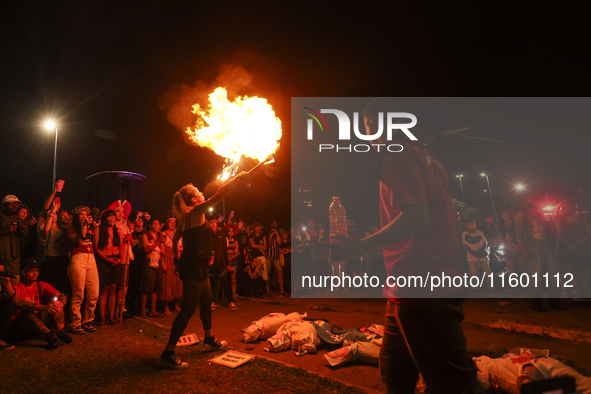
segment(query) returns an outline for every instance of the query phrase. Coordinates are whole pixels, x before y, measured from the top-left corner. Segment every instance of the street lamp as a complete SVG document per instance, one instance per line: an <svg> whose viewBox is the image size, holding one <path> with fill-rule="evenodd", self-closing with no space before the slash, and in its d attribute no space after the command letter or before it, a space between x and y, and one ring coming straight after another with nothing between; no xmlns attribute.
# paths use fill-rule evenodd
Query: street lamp
<svg viewBox="0 0 591 394"><path fill-rule="evenodd" d="M459 179L462 194L462 198L465 202L465 198L464 191L462 181L463 175L461 174L459 174L455 177Z"/></svg>
<svg viewBox="0 0 591 394"><path fill-rule="evenodd" d="M487 182L488 187L488 191L489 191L492 204L496 222L499 223L498 218L498 217L494 201L490 184L488 176L486 173L481 173L480 176L485 177Z"/></svg>
<svg viewBox="0 0 591 394"><path fill-rule="evenodd" d="M524 191L525 189L525 185L522 183L520 183L515 185L515 189L518 191Z"/></svg>
<svg viewBox="0 0 591 394"><path fill-rule="evenodd" d="M56 123L52 120L47 120L45 123L45 128L47 131L51 131L55 130L54 156L53 173L53 179L52 188L55 187L56 182L57 178L56 176L57 154L58 131L58 129Z"/></svg>

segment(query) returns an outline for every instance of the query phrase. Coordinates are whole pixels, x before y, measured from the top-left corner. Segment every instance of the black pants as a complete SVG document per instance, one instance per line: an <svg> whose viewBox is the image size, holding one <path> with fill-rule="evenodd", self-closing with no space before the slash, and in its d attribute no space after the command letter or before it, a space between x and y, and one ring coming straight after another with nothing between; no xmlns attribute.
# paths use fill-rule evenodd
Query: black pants
<svg viewBox="0 0 591 394"><path fill-rule="evenodd" d="M221 287L228 300L229 303L235 301L232 292L228 277L228 273L226 268L220 268L215 266L211 268L211 277L210 275L212 291L216 292L212 295L216 296L218 295L219 287ZM211 297L215 299L218 297Z"/></svg>
<svg viewBox="0 0 591 394"><path fill-rule="evenodd" d="M249 296L246 284L247 279L245 278L248 276L244 271L246 264L244 256L240 255L238 258L238 266L236 275L237 287L237 294L244 296Z"/></svg>
<svg viewBox="0 0 591 394"><path fill-rule="evenodd" d="M249 276L247 275L245 279L246 283L245 282L246 294L248 296L256 296L261 295L264 291L265 287L265 283L262 277L257 277L253 279Z"/></svg>
<svg viewBox="0 0 591 394"><path fill-rule="evenodd" d="M199 280L189 278L182 280L183 286L183 296L181 306L181 310L176 317L173 323L168 343L169 346L175 346L182 335L198 306L200 307L200 316L204 330L210 330L212 327L212 314L211 310L212 296L209 279Z"/></svg>
<svg viewBox="0 0 591 394"><path fill-rule="evenodd" d="M284 292L291 292L292 284L291 286L291 281L292 277L291 274L292 270L291 263L291 253L284 255L284 265L283 269L284 281Z"/></svg>
<svg viewBox="0 0 591 394"><path fill-rule="evenodd" d="M10 300L1 300L0 303L0 340L4 340L7 329L10 324L10 320L13 313L14 307L14 303Z"/></svg>
<svg viewBox="0 0 591 394"><path fill-rule="evenodd" d="M466 349L466 340L461 325L464 316L461 300L428 300L405 304L398 304L388 301L384 330L384 336L380 352L380 368L383 380L387 385L388 393L413 393L420 372L430 391L434 394L462 394L485 393L476 378L477 369Z"/></svg>
<svg viewBox="0 0 591 394"><path fill-rule="evenodd" d="M40 272L40 279L48 283L61 293L67 296L66 304L63 309L65 314L66 322L70 324L72 320L71 311L71 299L72 294L71 283L67 273L67 270L70 260L67 256L45 256L45 265L43 269L43 276Z"/></svg>
<svg viewBox="0 0 591 394"><path fill-rule="evenodd" d="M142 264L142 260L138 260L136 255L136 260L131 260L129 265L128 272L128 288L125 302L127 310L133 313L138 312L140 309L141 286Z"/></svg>

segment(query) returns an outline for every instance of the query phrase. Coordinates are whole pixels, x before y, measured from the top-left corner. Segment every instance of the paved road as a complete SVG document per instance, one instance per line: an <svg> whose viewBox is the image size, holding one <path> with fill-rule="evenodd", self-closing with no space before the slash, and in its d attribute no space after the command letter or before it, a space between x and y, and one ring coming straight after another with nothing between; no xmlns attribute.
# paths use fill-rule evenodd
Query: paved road
<svg viewBox="0 0 591 394"><path fill-rule="evenodd" d="M463 325L470 349L476 352L488 351L499 354L516 347L526 347L550 349L553 354L573 360L577 368L582 369L591 375L591 302L570 302L568 310L563 312L552 310L543 313L532 311L527 300L505 300L508 304L499 305L499 300L466 300L465 305L466 318ZM307 313L309 317L327 319L331 324L346 328L369 326L374 323L382 325L386 302L379 299L294 299L276 296L259 300L243 299L237 303L240 310L233 312L220 305L214 313L213 326L217 337L228 341L229 345L236 349L272 359L373 391L384 391L385 387L381 381L377 367L357 364L335 369L330 367L323 356L327 350L319 350L318 354L298 357L291 350L276 354L264 352L265 343L244 344L241 340L241 331L254 321L272 312L281 312L287 314L292 312ZM187 333L196 332L200 337L204 336L197 313L188 326ZM173 316L150 320L168 327L172 324Z"/></svg>

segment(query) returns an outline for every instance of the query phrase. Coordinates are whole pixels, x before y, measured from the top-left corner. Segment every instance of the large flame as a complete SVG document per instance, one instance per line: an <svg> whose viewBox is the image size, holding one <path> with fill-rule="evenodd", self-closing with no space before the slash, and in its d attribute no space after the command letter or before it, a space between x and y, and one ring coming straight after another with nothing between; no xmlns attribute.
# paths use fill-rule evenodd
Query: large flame
<svg viewBox="0 0 591 394"><path fill-rule="evenodd" d="M263 162L278 149L280 139L282 134L281 121L277 118L273 109L266 99L257 97L239 96L232 102L228 101L226 88L218 87L209 96L210 103L205 110L198 104L193 105L193 111L198 117L195 127L186 129L190 139L198 145L209 148L219 155L226 158L223 171L218 179L225 180L235 175L237 171L239 159L243 156Z"/></svg>

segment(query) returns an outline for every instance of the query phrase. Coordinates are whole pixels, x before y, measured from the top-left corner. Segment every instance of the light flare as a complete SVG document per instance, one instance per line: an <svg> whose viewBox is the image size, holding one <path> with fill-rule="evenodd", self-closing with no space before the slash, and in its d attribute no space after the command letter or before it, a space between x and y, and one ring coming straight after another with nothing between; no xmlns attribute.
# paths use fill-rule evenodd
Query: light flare
<svg viewBox="0 0 591 394"><path fill-rule="evenodd" d="M542 208L542 209L544 216L553 216L556 207L551 205L548 205Z"/></svg>
<svg viewBox="0 0 591 394"><path fill-rule="evenodd" d="M228 100L226 88L218 87L209 96L209 103L205 109L197 103L193 107L193 112L198 116L195 126L186 130L192 142L211 149L217 154L226 159L223 170L217 179L226 180L234 176L238 170L238 164L241 157L248 157L263 162L278 149L282 131L280 119L276 116L272 107L265 98L243 96L239 96L232 102Z"/></svg>

